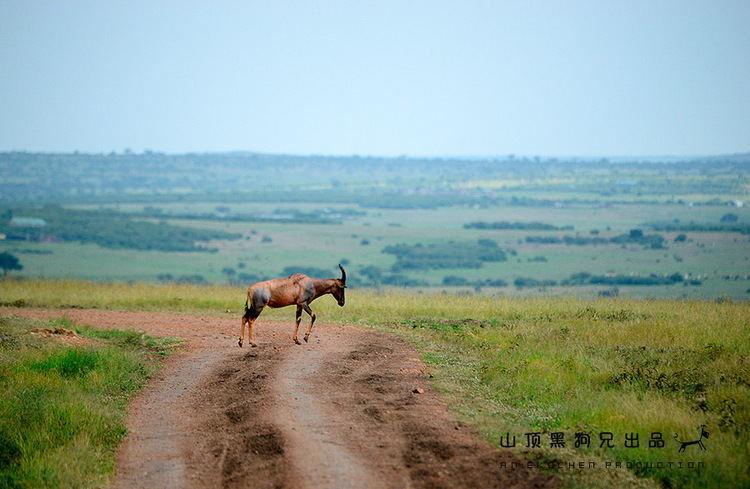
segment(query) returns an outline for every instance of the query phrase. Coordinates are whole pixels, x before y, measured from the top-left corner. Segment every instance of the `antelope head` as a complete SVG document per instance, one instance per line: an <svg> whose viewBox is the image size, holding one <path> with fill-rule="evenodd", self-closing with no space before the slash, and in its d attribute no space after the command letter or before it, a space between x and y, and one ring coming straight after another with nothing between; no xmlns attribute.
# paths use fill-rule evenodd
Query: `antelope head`
<svg viewBox="0 0 750 489"><path fill-rule="evenodd" d="M332 294L337 301L339 306L345 306L346 273L343 267L339 263L339 267L341 270L343 276L339 279L335 279L335 285L332 291Z"/></svg>

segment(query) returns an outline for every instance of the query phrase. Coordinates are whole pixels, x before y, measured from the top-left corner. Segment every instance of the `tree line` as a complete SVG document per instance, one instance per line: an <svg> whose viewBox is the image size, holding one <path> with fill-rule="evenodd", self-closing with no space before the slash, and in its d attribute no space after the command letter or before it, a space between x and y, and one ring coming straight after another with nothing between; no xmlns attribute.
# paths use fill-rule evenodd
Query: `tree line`
<svg viewBox="0 0 750 489"><path fill-rule="evenodd" d="M463 226L466 229L493 230L542 230L546 231L565 230L573 230L573 226L565 226L559 227L551 224L534 221L532 222L523 222L515 221L516 222L503 221L493 222L479 221L468 223Z"/></svg>
<svg viewBox="0 0 750 489"><path fill-rule="evenodd" d="M620 234L610 238L604 238L596 236L590 237L566 235L562 237L554 236L526 236L525 240L527 243L546 244L555 244L576 245L583 246L587 245L620 244L638 244L644 246L645 248L658 249L665 247L665 238L658 234L644 234L641 229L632 229L628 233Z"/></svg>
<svg viewBox="0 0 750 489"><path fill-rule="evenodd" d="M187 228L169 224L164 221L156 222L135 219L128 215L108 210L83 210L67 209L54 205L46 205L40 208L8 208L0 209L0 234L5 234L8 240L39 240L87 243L96 244L104 248L116 249L154 250L167 252L182 251L217 251L199 244L214 240L232 240L241 238L240 234L214 230ZM31 226L25 225L21 217L42 220L44 224L36 223Z"/></svg>
<svg viewBox="0 0 750 489"><path fill-rule="evenodd" d="M392 271L396 272L408 270L423 270L453 268L480 268L483 262L500 262L508 260L505 252L499 248L496 242L488 239L481 239L475 242L461 242L451 241L443 243L424 244L418 243L414 245L402 244L387 246L382 250L383 253L394 255L397 261L392 267Z"/></svg>

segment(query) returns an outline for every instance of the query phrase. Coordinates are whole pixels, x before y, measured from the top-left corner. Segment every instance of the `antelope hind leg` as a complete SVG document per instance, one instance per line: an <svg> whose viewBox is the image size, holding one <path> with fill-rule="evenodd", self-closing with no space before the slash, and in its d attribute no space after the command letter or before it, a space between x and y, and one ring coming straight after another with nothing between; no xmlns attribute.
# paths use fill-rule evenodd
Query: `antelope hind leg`
<svg viewBox="0 0 750 489"><path fill-rule="evenodd" d="M241 320L241 329L238 343L239 347L242 347L243 343L245 325L247 318L244 314Z"/></svg>
<svg viewBox="0 0 750 489"><path fill-rule="evenodd" d="M238 344L241 348L243 344L245 324L246 322L248 326L249 345L252 347L258 346L253 342L253 324L257 318L253 318L248 312L242 317L241 330Z"/></svg>
<svg viewBox="0 0 750 489"><path fill-rule="evenodd" d="M253 327L255 320L256 319L250 319L248 322L249 338L250 345L251 347L255 347L258 346L254 343L253 338Z"/></svg>

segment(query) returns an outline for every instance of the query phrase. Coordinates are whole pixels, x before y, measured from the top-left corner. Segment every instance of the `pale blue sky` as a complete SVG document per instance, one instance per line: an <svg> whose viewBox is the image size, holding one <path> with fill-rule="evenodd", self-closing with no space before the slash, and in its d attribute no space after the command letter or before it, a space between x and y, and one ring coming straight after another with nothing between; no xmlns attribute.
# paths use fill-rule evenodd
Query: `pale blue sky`
<svg viewBox="0 0 750 489"><path fill-rule="evenodd" d="M249 151L299 154L449 156L520 155L565 156L702 155L750 151L750 0L734 1L609 1L211 1L0 1L0 150L109 152L122 150L180 152Z"/></svg>

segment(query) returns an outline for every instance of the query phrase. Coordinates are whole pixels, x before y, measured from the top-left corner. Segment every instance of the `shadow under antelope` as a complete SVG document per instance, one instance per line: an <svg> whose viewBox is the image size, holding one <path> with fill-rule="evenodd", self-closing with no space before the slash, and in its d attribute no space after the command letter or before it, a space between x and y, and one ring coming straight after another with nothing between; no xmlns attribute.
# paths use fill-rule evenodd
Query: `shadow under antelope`
<svg viewBox="0 0 750 489"><path fill-rule="evenodd" d="M310 315L311 321L304 338L305 342L308 341L316 316L309 304L318 297L328 294L333 295L340 307L345 305L346 272L343 267L339 264L342 274L341 278L323 279L312 279L303 274L295 274L287 278L275 279L259 282L248 288L244 314L242 318L241 329L238 345L242 348L246 323L248 325L249 341L252 347L256 346L253 340L253 325L265 307L278 308L293 305L297 306L293 340L297 344L301 344L297 336L303 310Z"/></svg>

